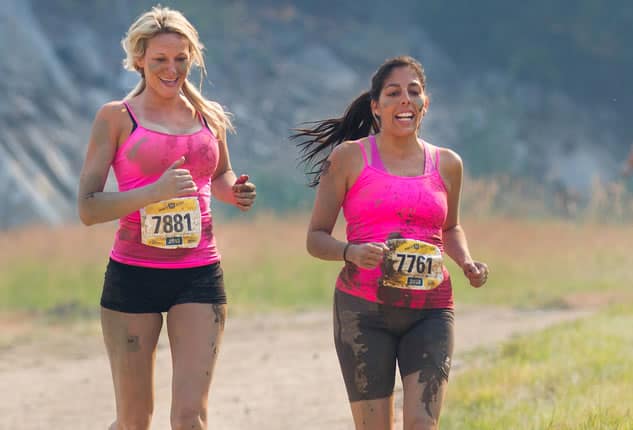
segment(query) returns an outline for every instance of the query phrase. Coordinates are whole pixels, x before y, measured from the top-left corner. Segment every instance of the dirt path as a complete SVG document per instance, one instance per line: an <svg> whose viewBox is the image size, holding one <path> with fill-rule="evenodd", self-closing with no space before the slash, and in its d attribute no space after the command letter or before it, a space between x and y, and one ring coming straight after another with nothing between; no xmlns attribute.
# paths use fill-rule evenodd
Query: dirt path
<svg viewBox="0 0 633 430"><path fill-rule="evenodd" d="M286 315L230 318L215 375L210 401L210 429L231 430L253 429L266 430L335 430L352 429L351 418L334 350L331 332L331 318L328 311ZM0 428L16 430L52 429L61 430L105 430L112 420L114 406L109 367L98 329L93 327L80 333L75 329L60 333L37 334L36 342L22 340L16 345L0 349ZM566 310L527 311L493 308L463 308L456 312L456 350L454 358L456 377L465 364L461 358L465 351L478 347L492 345L516 334L540 329L555 323L588 315L591 311L586 309ZM169 430L170 358L163 330L157 355L156 408L153 430ZM396 416L400 415L401 387L396 385Z"/></svg>

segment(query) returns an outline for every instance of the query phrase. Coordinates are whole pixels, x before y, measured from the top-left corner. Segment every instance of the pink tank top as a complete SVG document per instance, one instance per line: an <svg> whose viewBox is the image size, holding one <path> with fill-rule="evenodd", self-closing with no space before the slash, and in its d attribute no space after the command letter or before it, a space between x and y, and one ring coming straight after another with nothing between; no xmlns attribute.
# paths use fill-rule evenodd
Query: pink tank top
<svg viewBox="0 0 633 430"><path fill-rule="evenodd" d="M178 159L184 155L185 163L180 167L189 170L198 188L196 195L199 203L201 218L201 235L199 245L195 248L163 249L143 244L141 240L140 212L136 211L127 215L120 219L119 226L110 255L112 259L125 264L156 268L181 268L194 267L211 264L220 260L220 256L216 248L210 204L211 190L211 180L218 164L219 150L217 139L204 122L203 117L199 115L202 127L198 132L184 135L172 135L144 128L139 122L127 102L123 102L135 123L135 127L131 134L117 150L112 165L119 191L126 191L153 183Z"/></svg>
<svg viewBox="0 0 633 430"><path fill-rule="evenodd" d="M406 238L420 240L436 246L443 252L442 230L447 214L447 190L439 172L439 150L435 149L435 163L431 157L431 153L428 143L423 142L425 154L425 164L422 176L408 177L396 176L387 172L382 164L374 136L368 137L372 150L372 162L370 166L362 140L357 142L364 158L365 165L357 180L348 191L343 202L343 211L347 224L347 241L353 243L384 242L388 239ZM451 282L446 267L442 268L444 280L433 290L414 290L389 287L382 284L383 270L381 266L369 270L347 263L341 271L336 282L336 288L346 293L374 302L409 308L454 308Z"/></svg>

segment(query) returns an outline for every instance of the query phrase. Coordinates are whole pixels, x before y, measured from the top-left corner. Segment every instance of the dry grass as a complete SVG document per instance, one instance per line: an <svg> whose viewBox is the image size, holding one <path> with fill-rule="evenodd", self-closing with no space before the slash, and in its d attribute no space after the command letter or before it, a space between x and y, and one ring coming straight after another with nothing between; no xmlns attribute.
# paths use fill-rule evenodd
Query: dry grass
<svg viewBox="0 0 633 430"><path fill-rule="evenodd" d="M9 270L14 264L28 261L34 263L55 261L69 265L100 264L106 261L113 242L114 235L117 229L117 222L86 227L72 224L57 227L43 226L30 226L0 233L0 270ZM236 261L240 259L254 261L270 256L271 252L280 257L303 253L307 226L307 216L292 214L281 217L268 214L262 214L254 217L240 216L235 220L221 219L215 221L215 233L223 259Z"/></svg>
<svg viewBox="0 0 633 430"><path fill-rule="evenodd" d="M467 179L463 203L463 220L473 257L488 263L492 269L489 284L481 290L469 289L459 269L449 262L457 301L525 306L563 306L592 301L598 293L616 300L627 294L633 275L630 253L633 230L624 220L633 218L633 199L621 184L595 184L591 198L571 212L560 214L548 209L555 197L536 187L502 178L497 181ZM229 298L237 308L253 309L324 306L330 303L332 288L341 264L314 260L304 251L308 214L272 215L260 214L217 215L216 236L222 254ZM56 228L37 226L0 233L0 311L44 311L62 315L82 309L95 309L109 252L117 223L90 227L68 225ZM344 222L339 222L335 231L337 237L344 239Z"/></svg>
<svg viewBox="0 0 633 430"><path fill-rule="evenodd" d="M522 219L547 219L560 218L576 222L601 223L625 223L633 218L633 194L624 181L605 182L596 177L593 178L591 188L585 193L566 187L560 182L537 183L532 181L504 176L494 178L465 178L464 193L461 203L465 214L479 218L495 216L505 216Z"/></svg>

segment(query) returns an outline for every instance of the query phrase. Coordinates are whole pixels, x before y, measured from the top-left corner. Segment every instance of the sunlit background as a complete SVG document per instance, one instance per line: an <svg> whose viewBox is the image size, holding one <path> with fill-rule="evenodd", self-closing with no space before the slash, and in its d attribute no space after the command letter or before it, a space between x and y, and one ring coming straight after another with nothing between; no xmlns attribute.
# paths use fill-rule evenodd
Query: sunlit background
<svg viewBox="0 0 633 430"><path fill-rule="evenodd" d="M451 263L457 306L542 310L591 309L591 317L501 344L498 348L470 352L469 363L451 383L443 420L447 429L633 429L633 393L625 382L633 379L632 299L633 181L621 174L633 142L633 54L633 3L627 0L564 0L397 1L216 1L186 0L161 2L182 11L198 29L205 47L208 74L202 81L204 94L233 113L238 132L227 139L235 171L248 173L259 189L255 210L245 215L217 203L213 206L229 296L235 319L254 313L328 312L339 264L313 260L304 250L305 231L313 196L288 136L303 122L339 116L355 96L368 88L371 75L388 56L414 55L425 67L431 105L420 135L432 143L456 150L465 162L462 216L473 255L491 265L491 281L483 290L472 290ZM48 326L96 325L101 282L116 225L79 226L75 205L78 177L95 111L105 102L123 98L139 78L123 69L120 42L129 24L154 2L118 0L0 0L0 357L47 334ZM335 233L344 238L341 222Z"/></svg>

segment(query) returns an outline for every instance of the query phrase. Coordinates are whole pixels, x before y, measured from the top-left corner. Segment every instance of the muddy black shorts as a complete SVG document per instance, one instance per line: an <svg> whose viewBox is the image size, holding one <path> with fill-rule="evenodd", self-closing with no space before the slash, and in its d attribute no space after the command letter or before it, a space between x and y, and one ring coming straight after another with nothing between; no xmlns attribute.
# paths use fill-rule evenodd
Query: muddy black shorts
<svg viewBox="0 0 633 430"><path fill-rule="evenodd" d="M172 305L187 303L200 303L223 304L227 303L223 280L223 273L219 262L209 265L191 268L173 269L151 268L128 265L110 259L106 270L103 289L100 303L104 308L127 313L154 313L167 312Z"/></svg>
<svg viewBox="0 0 633 430"><path fill-rule="evenodd" d="M388 397L393 393L395 378L395 367L397 362L402 378L418 371L437 382L446 382L450 370L454 341L454 314L452 309L414 309L378 304L336 290L334 300L334 339L341 369L350 401L370 400Z"/></svg>

